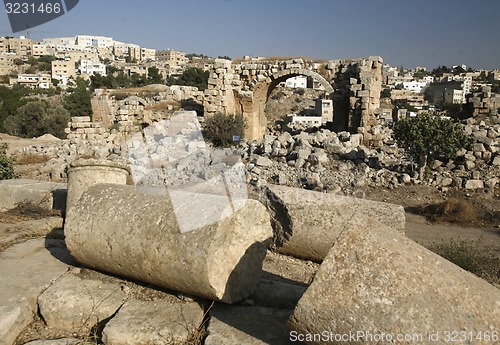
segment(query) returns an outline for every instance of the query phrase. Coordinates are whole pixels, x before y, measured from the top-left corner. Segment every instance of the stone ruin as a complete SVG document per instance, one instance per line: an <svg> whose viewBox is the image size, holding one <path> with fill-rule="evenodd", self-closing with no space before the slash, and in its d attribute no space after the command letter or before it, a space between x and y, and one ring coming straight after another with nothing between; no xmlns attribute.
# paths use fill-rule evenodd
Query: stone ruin
<svg viewBox="0 0 500 345"><path fill-rule="evenodd" d="M264 135L267 123L264 112L265 104L273 89L281 82L288 78L300 75L304 75L315 80L324 91L327 98L334 100L334 121L333 126L336 131L368 132L372 126L378 124L375 112L380 106L380 96L382 81L382 58L377 56L358 59L331 60L318 62L304 59L276 60L234 63L228 60L217 59L210 73L208 88L205 92L204 103L205 113L209 116L219 112L225 114L242 114L248 123L246 138L259 140Z"/></svg>
<svg viewBox="0 0 500 345"><path fill-rule="evenodd" d="M129 167L108 161L80 160L72 163L69 173L64 233L66 246L80 265L222 304L205 311L195 303L172 305L128 300L122 290L114 291L106 284L85 283L85 290L100 291L104 302L87 320L87 329L100 320L109 318L102 332L104 345L139 343L138 333L147 341L167 344L167 340L156 338L158 332L136 327L143 323L163 327L164 322L174 326L182 319L194 322L189 327L200 328L206 312L210 320L205 344L245 343L252 344L285 344L295 339L312 344L326 344L345 334L355 333L358 339L346 343L370 343L366 336L396 336L413 335L419 339L390 339L384 343L427 343L431 336L441 334L440 343L444 343L444 332L452 330L493 334L500 327L500 293L498 289L431 252L405 237L405 214L401 206L281 186L270 186L255 200L247 198L241 176L231 170L240 163L225 153L214 167L193 170L187 162L207 163L206 156L219 154L208 150L199 139L195 118L183 116L177 121L172 120L160 128L152 128L150 135L133 141ZM310 285L303 288L279 282L261 284L262 264L269 247L284 254L319 263L319 269ZM66 329L74 329L71 315L64 315L61 293L82 290L82 280L73 274L65 274L38 298L38 306L47 324ZM272 305L283 299L283 295L295 296L296 301L286 305L294 311L270 315L261 308L246 305L251 298ZM186 330L176 330L177 342L187 341ZM157 155L173 153L160 165ZM0 305L9 317L15 318L14 311ZM7 332L13 328L0 328L0 332ZM130 185L129 172L135 185Z"/></svg>

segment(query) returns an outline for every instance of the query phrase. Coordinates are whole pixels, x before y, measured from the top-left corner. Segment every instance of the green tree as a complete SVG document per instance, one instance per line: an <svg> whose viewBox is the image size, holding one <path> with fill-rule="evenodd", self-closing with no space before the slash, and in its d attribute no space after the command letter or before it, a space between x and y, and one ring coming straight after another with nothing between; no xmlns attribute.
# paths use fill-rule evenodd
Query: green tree
<svg viewBox="0 0 500 345"><path fill-rule="evenodd" d="M227 147L234 143L233 137L238 136L241 140L244 136L245 127L247 127L246 122L242 115L226 115L218 113L205 119L203 123L203 134L206 139L210 141L216 146Z"/></svg>
<svg viewBox="0 0 500 345"><path fill-rule="evenodd" d="M171 76L167 80L167 84L170 85L193 86L196 87L200 90L205 90L208 86L208 82L209 72L197 67L192 67L185 70L180 76L176 77Z"/></svg>
<svg viewBox="0 0 500 345"><path fill-rule="evenodd" d="M424 114L413 118L408 118L397 121L393 126L393 134L399 147L404 148L408 155L418 164L421 179L425 174L428 164L441 157L448 159L454 158L456 152L462 148L470 146L471 142L471 138L467 136L457 123L452 121L432 116L428 114Z"/></svg>
<svg viewBox="0 0 500 345"><path fill-rule="evenodd" d="M11 89L4 86L0 86L0 132L5 132L6 130L4 123L7 118L17 113L17 109L26 103L26 100L22 99L23 95L23 91L19 89Z"/></svg>
<svg viewBox="0 0 500 345"><path fill-rule="evenodd" d="M76 87L69 90L70 94L65 97L63 103L64 108L70 112L71 116L92 116L91 96L91 92L87 90L88 84L84 79L78 77L76 81Z"/></svg>
<svg viewBox="0 0 500 345"><path fill-rule="evenodd" d="M164 82L161 74L158 68L154 66L148 68L148 84L163 84Z"/></svg>
<svg viewBox="0 0 500 345"><path fill-rule="evenodd" d="M15 158L8 157L7 153L8 147L9 146L5 143L0 143L0 180L11 179L18 177L17 173L15 173L14 168L14 166Z"/></svg>
<svg viewBox="0 0 500 345"><path fill-rule="evenodd" d="M63 139L65 136L64 130L67 124L70 120L69 112L61 106L51 107L45 100L33 100L22 106L17 110L17 114L9 117L6 121L9 134L26 138L37 137L44 134L50 134Z"/></svg>
<svg viewBox="0 0 500 345"><path fill-rule="evenodd" d="M388 88L386 88L382 90L380 94L380 98L391 98L391 90Z"/></svg>

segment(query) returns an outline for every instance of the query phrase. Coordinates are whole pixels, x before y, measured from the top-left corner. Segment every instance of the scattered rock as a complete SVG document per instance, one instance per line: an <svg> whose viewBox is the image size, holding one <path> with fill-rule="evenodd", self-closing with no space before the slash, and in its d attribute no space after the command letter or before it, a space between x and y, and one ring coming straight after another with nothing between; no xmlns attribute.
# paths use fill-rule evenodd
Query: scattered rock
<svg viewBox="0 0 500 345"><path fill-rule="evenodd" d="M163 345L174 344L182 344L199 339L203 334L200 329L204 318L204 309L196 302L172 304L164 301L145 301L131 300L126 302L116 315L107 323L103 331L103 340L106 345L153 344Z"/></svg>
<svg viewBox="0 0 500 345"><path fill-rule="evenodd" d="M125 300L126 296L119 285L115 285L95 280L88 280L82 279L72 274L66 274L56 282L48 289L44 293L38 297L38 303L40 312L47 325L54 329L63 330L80 334L88 334L91 328L95 325L111 316L118 310Z"/></svg>

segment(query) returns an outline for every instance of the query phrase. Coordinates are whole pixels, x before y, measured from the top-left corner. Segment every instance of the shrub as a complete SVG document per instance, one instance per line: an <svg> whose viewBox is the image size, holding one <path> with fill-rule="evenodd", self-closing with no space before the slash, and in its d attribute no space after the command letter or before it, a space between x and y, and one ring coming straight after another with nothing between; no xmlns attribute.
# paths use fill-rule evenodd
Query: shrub
<svg viewBox="0 0 500 345"><path fill-rule="evenodd" d="M242 115L226 115L218 113L210 117L206 118L203 124L203 131L204 137L216 146L227 147L234 143L233 136L239 136L241 140L244 136L244 131L247 126L245 120Z"/></svg>
<svg viewBox="0 0 500 345"><path fill-rule="evenodd" d="M26 138L35 137L45 134L51 134L59 138L64 138L65 136L64 130L70 120L70 115L62 106L50 107L48 103L42 100L35 100L37 101L32 101L18 108L16 115L9 117L6 121L6 126L9 134Z"/></svg>
<svg viewBox="0 0 500 345"><path fill-rule="evenodd" d="M7 154L8 146L6 143L1 143L0 146L0 180L11 179L15 178L19 175L14 171L14 166L15 158L10 157L9 158Z"/></svg>
<svg viewBox="0 0 500 345"><path fill-rule="evenodd" d="M397 121L393 126L393 133L399 147L404 148L408 155L418 164L420 177L422 178L428 164L438 158L444 158L448 159L453 158L458 150L471 145L471 140L459 126L459 123L425 114L412 118L408 118Z"/></svg>
<svg viewBox="0 0 500 345"><path fill-rule="evenodd" d="M305 89L303 88L297 88L294 90L294 94L296 94L302 96L305 94Z"/></svg>

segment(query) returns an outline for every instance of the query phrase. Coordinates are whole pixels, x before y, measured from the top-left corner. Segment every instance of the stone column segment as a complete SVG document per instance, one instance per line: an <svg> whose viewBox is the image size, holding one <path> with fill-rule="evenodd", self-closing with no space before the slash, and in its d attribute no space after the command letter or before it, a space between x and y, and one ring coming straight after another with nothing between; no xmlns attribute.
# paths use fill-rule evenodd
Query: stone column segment
<svg viewBox="0 0 500 345"><path fill-rule="evenodd" d="M500 324L500 290L430 251L374 219L355 219L340 236L319 269L313 282L300 300L288 324L294 334L312 334L324 332L335 335L355 334L357 338L347 338L346 344L372 343L423 344L448 344L452 342L453 332L465 337L460 343L494 344L494 334L498 335ZM311 340L306 344L322 344L325 339ZM475 337L483 337L481 342Z"/></svg>
<svg viewBox="0 0 500 345"><path fill-rule="evenodd" d="M96 269L144 281L158 286L223 302L232 303L247 297L254 291L259 281L263 260L272 235L269 216L264 206L255 200L247 200L245 204L233 212L223 212L224 216L212 223L192 231L181 233L170 197L166 196L141 194L132 186L102 184L88 188L67 218L65 231L67 245L73 256L83 264ZM207 202L215 204L228 203L225 197L206 194ZM206 216L194 209L185 209L193 218Z"/></svg>
<svg viewBox="0 0 500 345"><path fill-rule="evenodd" d="M67 197L66 206L66 212L75 204L86 189L90 186L103 183L111 183L125 185L129 174L129 170L122 163L105 160L91 159L79 159L70 163L70 167L68 171Z"/></svg>
<svg viewBox="0 0 500 345"><path fill-rule="evenodd" d="M321 263L351 220L362 220L375 219L401 233L405 232L405 214L402 206L356 198L346 197L337 195L281 186L269 186L266 191L267 204L272 216L272 223L274 231L274 244L278 249L280 253Z"/></svg>

